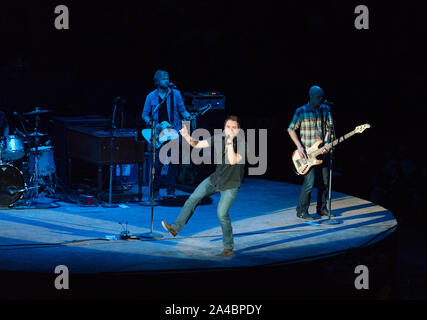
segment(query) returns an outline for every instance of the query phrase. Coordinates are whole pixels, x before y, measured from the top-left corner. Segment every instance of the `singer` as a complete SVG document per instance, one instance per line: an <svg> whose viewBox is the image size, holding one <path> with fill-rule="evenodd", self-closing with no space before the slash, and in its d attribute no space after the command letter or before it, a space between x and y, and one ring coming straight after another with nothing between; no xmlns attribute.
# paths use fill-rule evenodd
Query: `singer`
<svg viewBox="0 0 427 320"><path fill-rule="evenodd" d="M297 109L287 130L292 140L295 144L301 157L307 158L306 149L312 146L316 141L321 140L325 143L328 143L331 135L330 126L332 123L332 119L329 106L324 103L324 92L319 86L312 86L309 90L309 102ZM317 194L317 214L324 216L328 216L327 204L328 184L329 180L328 169L329 160L325 159L321 165L311 168L304 178L298 204L296 209L297 213L297 217L308 220L315 220L308 212L311 192L315 182L316 174L321 174L321 179ZM322 147L322 152L327 158L328 151ZM301 139L298 138L296 131L299 129ZM331 214L331 217L335 215Z"/></svg>
<svg viewBox="0 0 427 320"><path fill-rule="evenodd" d="M214 136L207 140L196 141L189 136L187 128L184 126L180 132L182 136L189 144L195 148L207 148L213 145L215 153L215 163L217 163L215 172L199 184L195 190L185 203L179 215L173 224L169 225L163 220L162 225L171 235L175 237L187 223L199 202L205 197L217 192L221 194L217 209L217 214L222 229L224 250L222 252L222 256L229 256L233 254L234 243L231 222L229 216L229 211L235 199L244 174L244 162L245 142L243 134L240 130L240 122L237 116L229 116L225 119L223 135Z"/></svg>
<svg viewBox="0 0 427 320"><path fill-rule="evenodd" d="M181 123L183 119L186 120L191 118L190 114L186 111L182 97L179 91L173 88L173 84L169 82L169 75L167 71L157 70L154 75L154 83L157 89L149 93L146 98L142 114L142 119L146 122L147 126L152 126L155 119L157 126L156 131L160 133L161 129L160 122L167 121L171 127L177 131L181 130ZM175 189L177 169L177 165L169 163L167 177L167 193L168 197L175 197ZM154 200L157 202L160 198L160 174L163 166L159 160L159 153L156 149L155 174L153 185L154 195ZM161 104L157 112L153 114L154 110L159 103ZM149 152L153 146L149 145Z"/></svg>
<svg viewBox="0 0 427 320"><path fill-rule="evenodd" d="M9 127L6 115L3 111L0 111L0 136L5 136L9 135Z"/></svg>

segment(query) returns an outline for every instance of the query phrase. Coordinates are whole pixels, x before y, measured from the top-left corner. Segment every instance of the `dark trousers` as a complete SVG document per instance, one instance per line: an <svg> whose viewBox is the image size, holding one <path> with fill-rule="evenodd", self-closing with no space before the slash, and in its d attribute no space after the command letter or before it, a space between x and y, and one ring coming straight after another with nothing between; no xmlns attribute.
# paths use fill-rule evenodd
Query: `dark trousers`
<svg viewBox="0 0 427 320"><path fill-rule="evenodd" d="M304 177L304 178L300 195L298 205L296 209L298 214L308 213L308 209L310 204L311 192L314 185L317 176L319 181L318 185L317 202L317 207L316 205L317 212L327 209L327 200L329 177L329 172L328 168L329 160L326 156L324 161L321 165L312 167L308 173Z"/></svg>
<svg viewBox="0 0 427 320"><path fill-rule="evenodd" d="M167 195L175 194L176 177L178 169L178 165L176 164L169 163L167 168L166 181ZM153 187L153 192L155 198L159 196L160 188L160 184L161 172L164 166L159 159L159 149L157 149L155 157L156 157L155 162L155 173ZM150 184L152 175L151 171L152 165L152 153L150 155L149 165L150 171ZM151 145L149 145L149 149L150 153L151 153Z"/></svg>

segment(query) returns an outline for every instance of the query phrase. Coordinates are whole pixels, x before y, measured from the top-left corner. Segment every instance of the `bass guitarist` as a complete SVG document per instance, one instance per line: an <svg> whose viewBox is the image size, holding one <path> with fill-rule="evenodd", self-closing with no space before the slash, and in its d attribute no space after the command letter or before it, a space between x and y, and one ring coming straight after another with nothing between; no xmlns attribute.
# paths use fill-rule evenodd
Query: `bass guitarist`
<svg viewBox="0 0 427 320"><path fill-rule="evenodd" d="M307 159L306 149L310 148L316 141L321 140L325 143L329 143L330 133L330 125L332 121L330 110L328 105L322 104L324 96L323 90L317 86L312 86L309 90L309 102L297 109L287 130L292 140L295 144L300 157ZM321 175L317 196L317 214L324 216L328 216L327 203L328 185L329 179L328 162L326 158L321 165L312 167L304 177L298 204L296 209L297 213L297 217L308 220L315 220L308 212L310 201L311 192L315 182L316 173ZM322 147L321 152L325 157L328 152L326 148ZM299 130L300 139L295 131ZM331 214L331 217L335 215Z"/></svg>
<svg viewBox="0 0 427 320"><path fill-rule="evenodd" d="M191 119L190 114L186 111L182 97L179 91L173 88L171 83L169 81L169 75L167 71L157 70L154 75L154 84L158 88L148 94L146 98L142 114L142 118L150 128L153 125L154 119L157 125L156 130L158 133L163 129L159 124L166 120L174 130L178 131L182 128L181 121ZM160 199L160 174L163 166L159 160L159 150L156 150L155 174L153 186L154 200L157 201ZM177 165L170 163L168 167L167 180L167 193L168 197L175 197L175 189L177 169ZM156 113L153 114L154 109L161 103L161 104ZM148 151L151 151L152 146L149 143Z"/></svg>

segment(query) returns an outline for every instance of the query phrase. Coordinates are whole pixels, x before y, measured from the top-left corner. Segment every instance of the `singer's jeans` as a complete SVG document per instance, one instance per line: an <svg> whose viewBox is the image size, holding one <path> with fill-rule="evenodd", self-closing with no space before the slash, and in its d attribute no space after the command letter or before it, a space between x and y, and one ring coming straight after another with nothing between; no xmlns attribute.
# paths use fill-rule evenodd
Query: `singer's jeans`
<svg viewBox="0 0 427 320"><path fill-rule="evenodd" d="M198 203L205 197L217 192L220 192L221 196L217 208L217 215L222 229L223 239L223 245L225 249L233 249L234 245L233 235L231 222L229 216L229 211L237 195L238 188L234 188L223 191L218 190L210 181L210 176L203 181L199 185L185 203L180 213L175 221L172 225L173 229L179 233L191 217Z"/></svg>
<svg viewBox="0 0 427 320"><path fill-rule="evenodd" d="M311 192L315 182L316 174L318 175L319 180L319 184L317 192L317 207L316 205L317 212L327 209L327 200L329 177L329 172L328 168L329 158L326 156L324 162L320 165L312 167L308 173L304 177L298 205L296 209L298 214L308 213L308 209L310 204Z"/></svg>

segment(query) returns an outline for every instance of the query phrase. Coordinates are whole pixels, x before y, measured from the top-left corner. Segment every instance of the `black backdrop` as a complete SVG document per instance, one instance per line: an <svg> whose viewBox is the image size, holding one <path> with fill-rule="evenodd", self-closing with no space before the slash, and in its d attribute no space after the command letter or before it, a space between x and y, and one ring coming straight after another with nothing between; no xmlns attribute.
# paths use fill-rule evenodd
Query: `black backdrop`
<svg viewBox="0 0 427 320"><path fill-rule="evenodd" d="M138 120L146 94L153 89L152 76L158 68L169 70L172 80L182 92L196 90L218 90L226 96L226 113L240 115L244 128L268 128L268 169L265 178L297 182L288 159L294 147L285 130L296 108L306 102L308 88L315 83L324 89L327 99L335 101L334 115L338 136L363 123L370 123L373 128L343 145L337 151L336 167L343 175L336 182L336 189L366 197L366 187L384 163L388 150L404 152L415 161L420 161L415 148L422 141L424 120L422 116L425 68L423 42L426 31L422 8L407 2L398 6L382 2L364 1L370 11L370 30L356 30L354 25L356 1L191 1L159 0L155 1L3 1L0 5L0 71L0 105L7 112L12 129L18 125L11 113L33 110L35 105L55 110L53 115L111 114L113 96L122 96L127 100L126 111L131 126L139 126ZM60 4L68 5L70 15L70 30L54 29L54 7Z"/></svg>

